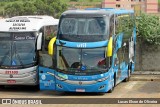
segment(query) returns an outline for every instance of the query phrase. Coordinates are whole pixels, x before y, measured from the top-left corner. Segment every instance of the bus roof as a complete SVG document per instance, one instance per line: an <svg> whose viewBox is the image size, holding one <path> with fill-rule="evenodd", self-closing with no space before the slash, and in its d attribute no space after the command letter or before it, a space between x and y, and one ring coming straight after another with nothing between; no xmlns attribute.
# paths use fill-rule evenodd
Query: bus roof
<svg viewBox="0 0 160 107"><path fill-rule="evenodd" d="M123 14L134 13L134 11L132 10L119 9L115 9L107 8L101 8L107 11L110 11L116 14Z"/></svg>
<svg viewBox="0 0 160 107"><path fill-rule="evenodd" d="M76 14L80 15L81 14L91 15L90 14L94 15L92 14L97 15L101 15L99 14L104 15L109 15L118 14L116 15L125 14L129 14L127 13L131 14L135 12L132 10L119 9L109 8L88 8L84 10L71 10L65 11L62 15L70 14L71 15Z"/></svg>
<svg viewBox="0 0 160 107"><path fill-rule="evenodd" d="M103 10L98 10L94 9L96 10L69 10L62 13L62 15L69 15L67 14L72 15L107 15L114 14L112 12Z"/></svg>
<svg viewBox="0 0 160 107"><path fill-rule="evenodd" d="M26 32L39 31L43 26L54 25L58 25L59 21L59 19L54 19L53 17L49 16L15 16L15 17L3 19L0 19L0 32Z"/></svg>

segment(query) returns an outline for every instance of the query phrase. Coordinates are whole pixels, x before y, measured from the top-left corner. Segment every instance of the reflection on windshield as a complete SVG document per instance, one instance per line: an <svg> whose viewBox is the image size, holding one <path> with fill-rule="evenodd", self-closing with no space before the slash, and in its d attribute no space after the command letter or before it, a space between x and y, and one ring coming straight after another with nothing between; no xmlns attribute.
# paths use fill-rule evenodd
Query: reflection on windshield
<svg viewBox="0 0 160 107"><path fill-rule="evenodd" d="M24 66L29 64L33 64L35 61L35 38L33 34L31 33L0 33L0 66Z"/></svg>
<svg viewBox="0 0 160 107"><path fill-rule="evenodd" d="M86 41L100 41L106 39L107 37L106 38L107 33L106 22L103 17L99 17L95 18L63 18L60 24L59 38L63 40L76 41L77 41L77 38L77 37L82 39L78 39L78 40L83 41L81 40Z"/></svg>
<svg viewBox="0 0 160 107"><path fill-rule="evenodd" d="M93 72L102 70L106 70L108 66L108 64L106 64L105 56L104 52L105 54L105 48L101 48L87 49L78 49L62 47L58 46L58 50L57 53L58 51L57 58L57 67L58 69L70 72L70 71L75 72L81 71L86 72Z"/></svg>
<svg viewBox="0 0 160 107"><path fill-rule="evenodd" d="M8 65L9 67L11 60L11 42L9 41L0 41L0 65ZM0 38L0 40L1 40L1 39Z"/></svg>

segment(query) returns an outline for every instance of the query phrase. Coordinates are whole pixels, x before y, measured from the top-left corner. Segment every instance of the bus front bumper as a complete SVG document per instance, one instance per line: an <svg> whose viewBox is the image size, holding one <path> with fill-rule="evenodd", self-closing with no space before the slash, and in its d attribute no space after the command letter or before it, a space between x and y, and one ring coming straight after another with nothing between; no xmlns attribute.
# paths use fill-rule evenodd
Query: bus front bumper
<svg viewBox="0 0 160 107"><path fill-rule="evenodd" d="M105 92L109 91L112 87L112 84L114 83L110 82L108 81L110 80L106 80L102 82L98 82L94 84L83 85L83 82L82 85L80 80L79 84L71 84L64 82L66 81L61 81L57 80L56 83L56 90L59 91L74 92Z"/></svg>
<svg viewBox="0 0 160 107"><path fill-rule="evenodd" d="M28 76L22 78L18 78L18 74L16 78L4 78L1 74L0 77L0 85L37 85L38 83L37 76L36 72L35 74L32 74Z"/></svg>

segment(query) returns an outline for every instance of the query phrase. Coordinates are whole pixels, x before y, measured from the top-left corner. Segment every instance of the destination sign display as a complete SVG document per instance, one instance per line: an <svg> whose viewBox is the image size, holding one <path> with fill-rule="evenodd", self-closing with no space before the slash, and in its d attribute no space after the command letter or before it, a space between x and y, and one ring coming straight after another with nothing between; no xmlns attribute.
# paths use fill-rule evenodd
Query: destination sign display
<svg viewBox="0 0 160 107"><path fill-rule="evenodd" d="M19 41L20 40L35 40L35 36L29 35L14 35L13 38L13 40Z"/></svg>
<svg viewBox="0 0 160 107"><path fill-rule="evenodd" d="M9 27L9 30L17 31L22 30L26 30L26 23L30 22L30 20L26 18L20 18L22 19L14 18L16 19L12 19L6 20L6 22L11 23L13 23L11 27Z"/></svg>
<svg viewBox="0 0 160 107"><path fill-rule="evenodd" d="M16 19L9 19L5 21L8 22L30 22L30 20L26 18L21 18L23 19L14 18Z"/></svg>

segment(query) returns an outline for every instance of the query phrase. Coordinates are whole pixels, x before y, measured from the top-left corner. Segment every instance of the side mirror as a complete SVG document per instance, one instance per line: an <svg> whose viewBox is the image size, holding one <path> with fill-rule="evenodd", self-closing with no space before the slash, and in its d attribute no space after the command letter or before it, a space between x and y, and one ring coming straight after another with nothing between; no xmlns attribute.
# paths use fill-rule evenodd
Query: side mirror
<svg viewBox="0 0 160 107"><path fill-rule="evenodd" d="M48 45L48 54L52 56L54 52L54 45L56 41L56 37L55 37L51 39Z"/></svg>
<svg viewBox="0 0 160 107"><path fill-rule="evenodd" d="M111 57L112 56L113 46L113 38L111 36L108 43L107 52L107 57Z"/></svg>
<svg viewBox="0 0 160 107"><path fill-rule="evenodd" d="M37 41L37 50L41 50L42 44L42 34L41 32L38 36Z"/></svg>

